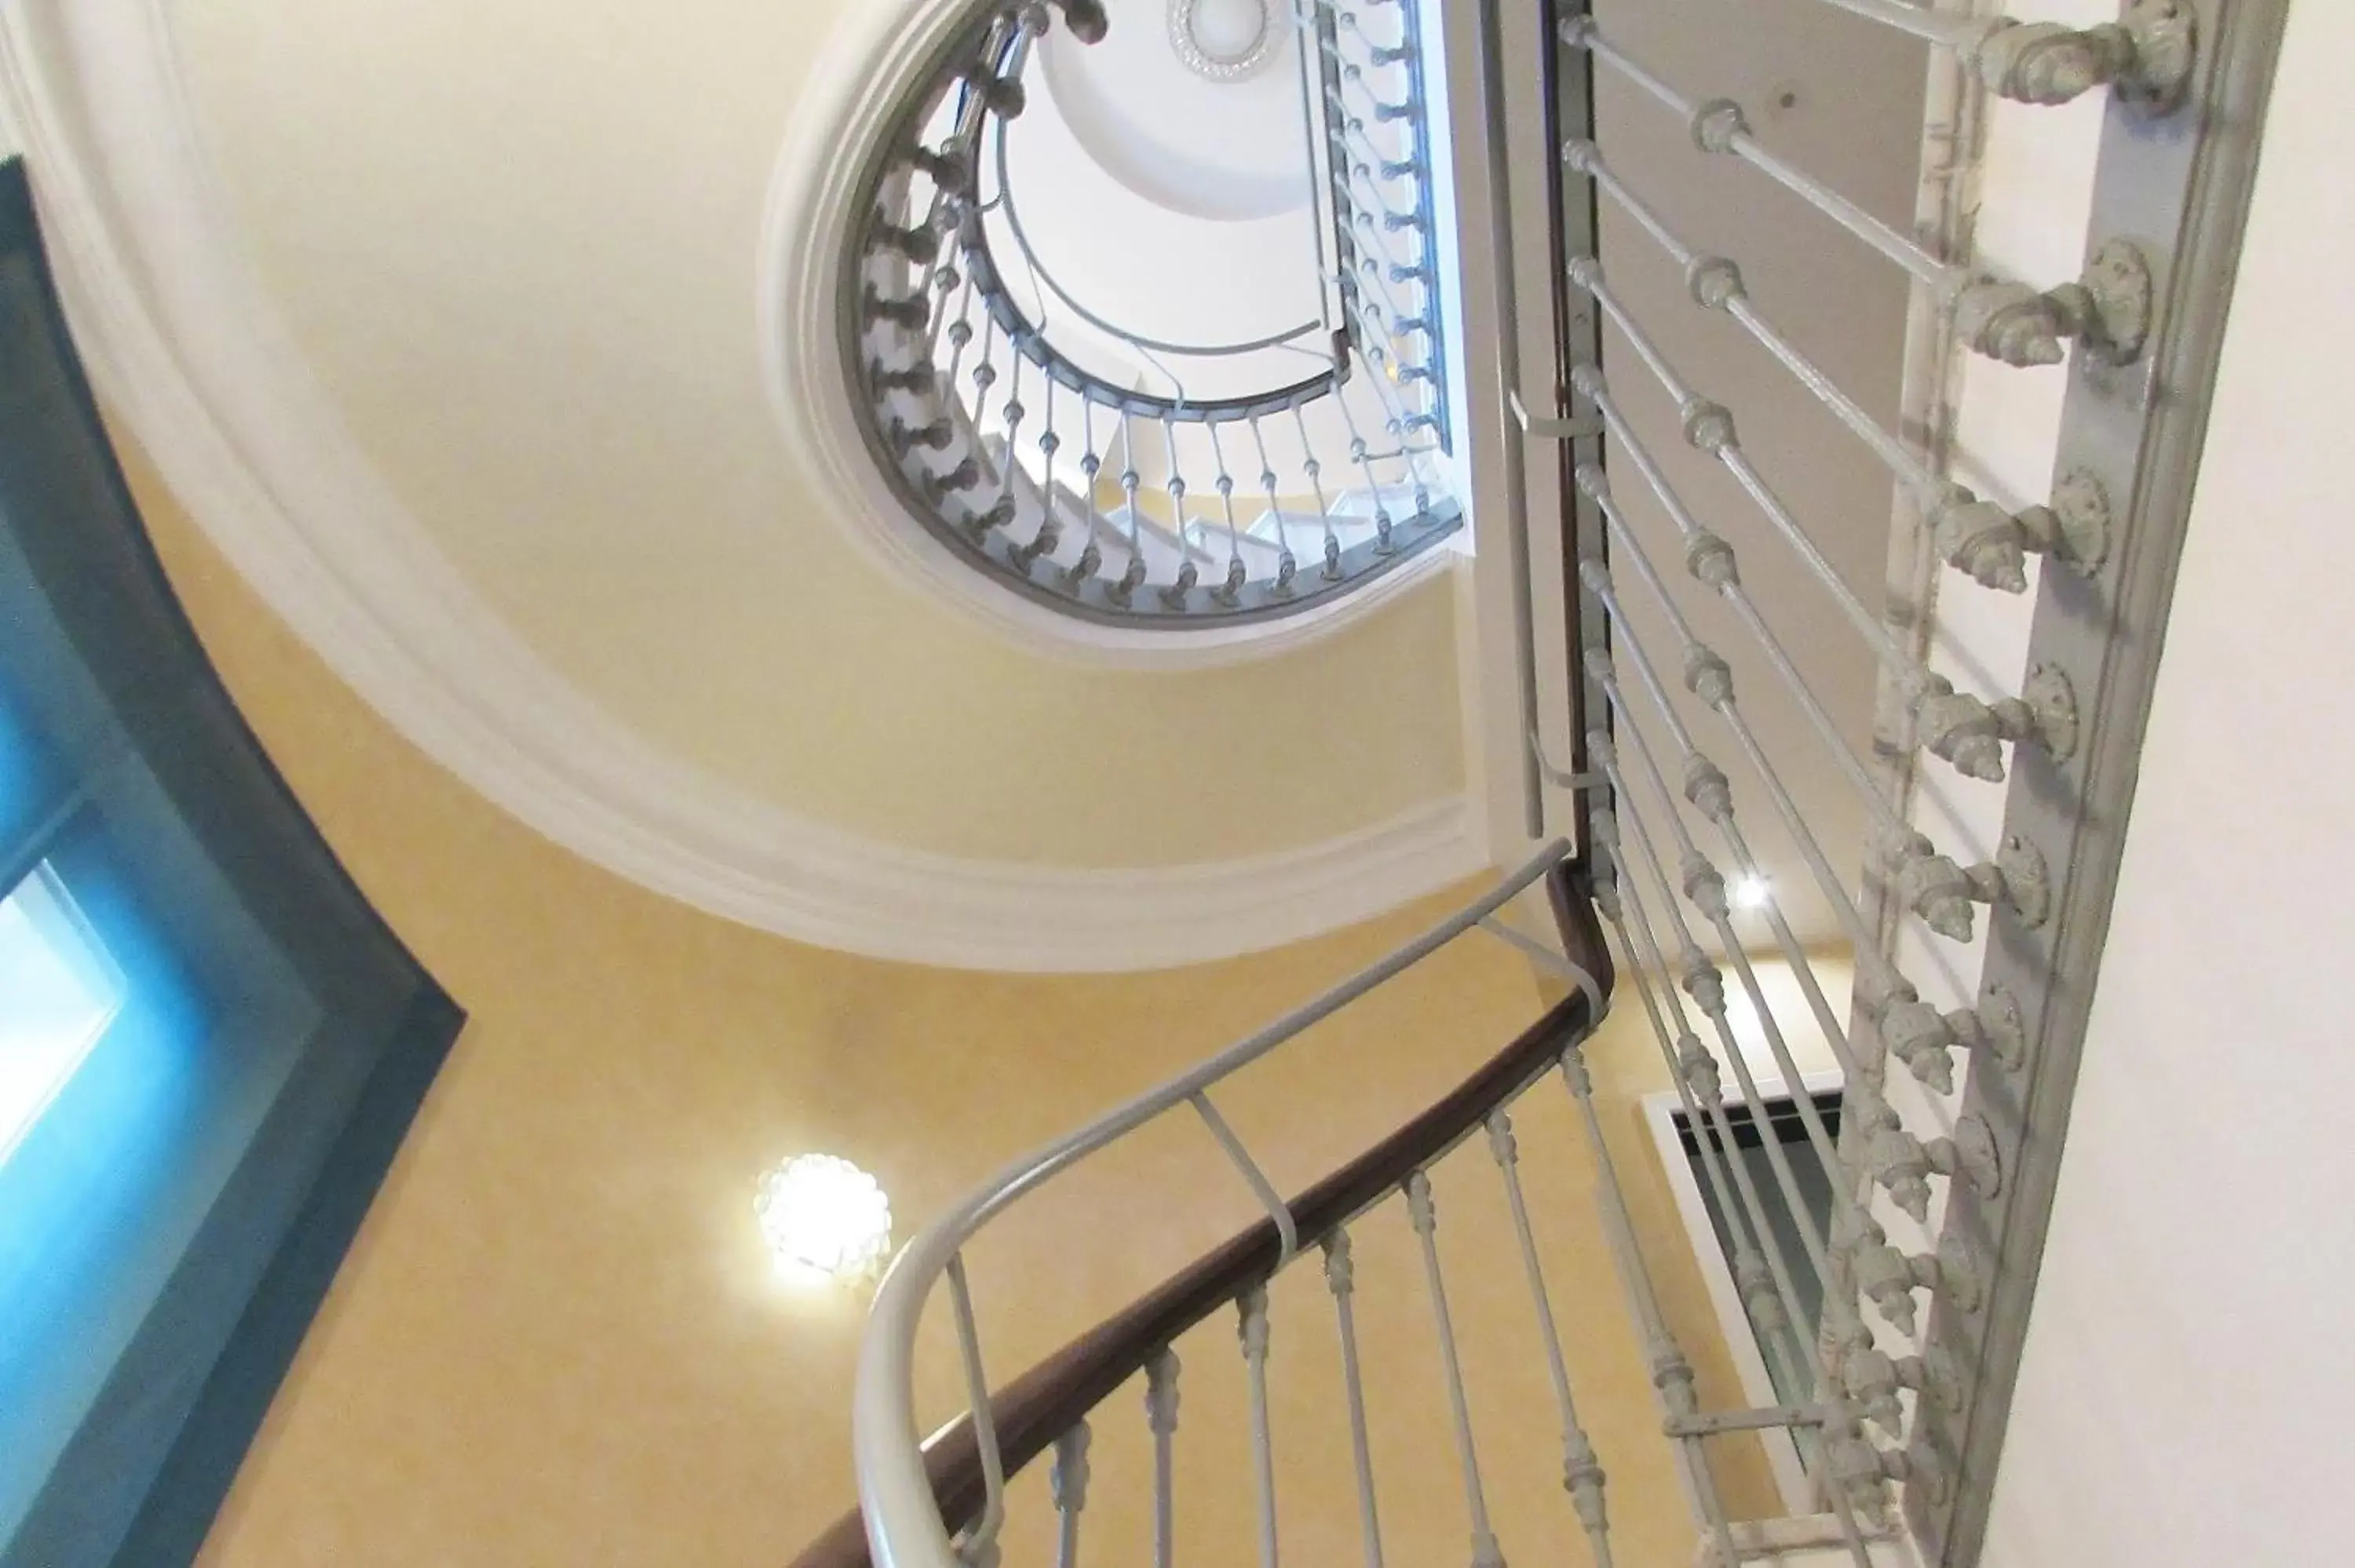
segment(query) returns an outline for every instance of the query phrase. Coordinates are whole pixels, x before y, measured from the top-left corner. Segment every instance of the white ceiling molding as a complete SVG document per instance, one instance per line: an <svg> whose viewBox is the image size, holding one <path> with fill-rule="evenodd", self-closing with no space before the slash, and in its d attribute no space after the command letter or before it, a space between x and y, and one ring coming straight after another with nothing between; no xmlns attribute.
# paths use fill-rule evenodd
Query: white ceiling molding
<svg viewBox="0 0 2355 1568"><path fill-rule="evenodd" d="M1337 632L1454 567L1461 557L1450 551L1425 550L1348 594L1279 620L1237 626L1156 630L1095 623L1033 601L976 569L923 527L889 487L861 434L855 387L840 351L839 307L845 236L867 216L858 204L861 169L893 130L897 107L959 24L972 14L972 0L862 0L846 8L804 86L773 172L756 266L755 310L763 376L781 429L806 471L819 478L830 504L822 508L859 552L895 581L915 584L949 609L1038 655L1136 669L1182 671L1273 658Z"/></svg>
<svg viewBox="0 0 2355 1568"><path fill-rule="evenodd" d="M1085 870L983 863L920 853L840 831L753 797L664 753L588 700L534 653L445 558L357 450L247 264L202 149L181 79L165 0L24 0L0 8L0 103L23 135L70 324L94 381L213 542L269 604L354 690L435 760L542 834L607 869L711 913L815 945L929 965L1016 971L1110 971L1199 962L1290 942L1379 913L1486 864L1476 812L1459 796L1334 839L1272 854L1170 868ZM876 31L864 5L851 8L861 31ZM935 19L958 0L931 0Z"/></svg>

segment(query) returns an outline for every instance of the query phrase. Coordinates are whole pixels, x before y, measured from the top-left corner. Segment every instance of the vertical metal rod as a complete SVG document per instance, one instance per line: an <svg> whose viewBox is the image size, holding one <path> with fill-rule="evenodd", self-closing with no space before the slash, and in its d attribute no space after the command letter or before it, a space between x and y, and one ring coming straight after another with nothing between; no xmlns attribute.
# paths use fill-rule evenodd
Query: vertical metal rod
<svg viewBox="0 0 2355 1568"><path fill-rule="evenodd" d="M1324 1242L1326 1278L1334 1298L1350 1421L1353 1458L1358 1490L1366 1568L1383 1568L1383 1557L1353 1309L1354 1269L1350 1240L1345 1229L1337 1229Z"/></svg>
<svg viewBox="0 0 2355 1568"><path fill-rule="evenodd" d="M1732 1152L1736 1147L1716 1084L1715 1065L1688 1027L1665 958L1661 955L1633 881L1613 878L1598 883L1598 895L1609 890L1614 896L1597 899L1626 955L1664 1056L1668 1058L1689 1115L1694 1115L1695 1097L1686 1076L1692 1068L1709 1064L1700 1105L1709 1114L1716 1145L1731 1167L1748 1215L1765 1251L1773 1295L1792 1327L1794 1340L1804 1347L1805 1364L1792 1369L1795 1385L1811 1383L1822 1397L1831 1397L1835 1386L1819 1337L1809 1336L1786 1259L1746 1163ZM1830 1500L1855 1568L1870 1568L1869 1554L1848 1499L1830 1473L1828 1457L1819 1446L1811 1457L1794 1434L1793 1440L1806 1473ZM1685 1063L1672 1047L1646 974L1646 961L1661 971L1661 992L1675 1018L1678 1037L1690 1046L1691 1062ZM1642 938L1641 955L1632 936L1628 912L1634 915L1633 928ZM1617 896L1625 897L1626 912L1620 910Z"/></svg>
<svg viewBox="0 0 2355 1568"><path fill-rule="evenodd" d="M1605 1493L1605 1477L1589 1436L1578 1417L1566 1362L1538 1254L1519 1173L1518 1145L1508 1110L1499 1107L1486 1123L1489 1146L1503 1180L1520 1254L1537 1316L1561 1428L1564 1452L1563 1484L1590 1542L1596 1568L1612 1568Z"/></svg>
<svg viewBox="0 0 2355 1568"><path fill-rule="evenodd" d="M1881 23L1941 48L1958 50L1970 48L2007 23L2000 17L1975 16L1941 12L1923 5L1900 3L1896 0L1822 0L1834 8Z"/></svg>
<svg viewBox="0 0 2355 1568"><path fill-rule="evenodd" d="M1333 324L1337 302L1323 287L1329 274L1326 245L1327 229L1341 222L1339 208L1331 196L1330 147L1326 148L1325 190L1319 191L1317 150L1325 139L1320 133L1319 104L1322 97L1323 78L1311 42L1317 32L1305 7L1295 7L1294 14L1303 130L1309 154L1306 171L1313 220L1310 224L1316 277L1320 288L1320 317L1328 332Z"/></svg>
<svg viewBox="0 0 2355 1568"><path fill-rule="evenodd" d="M1604 682L1610 706L1616 713L1660 801L1677 841L1686 895L1714 928L1760 1022L1760 1027L1838 1203L1855 1204L1839 1179L1839 1163L1830 1134L1804 1084L1799 1070L1732 922L1720 874L1698 848L1643 735L1627 711L1614 678ZM1600 752L1598 759L1620 800L1633 805L1614 743ZM1640 812L1627 812L1642 833ZM1854 1076L1852 1062L1842 1062L1844 1071ZM1762 1123L1759 1129L1763 1139L1768 1130Z"/></svg>
<svg viewBox="0 0 2355 1568"><path fill-rule="evenodd" d="M1518 314L1510 172L1507 151L1504 8L1500 0L1478 0L1487 194L1498 225L1497 248L1502 259L1494 268L1497 302L1496 344L1499 382L1507 392L1518 391L1522 384L1521 355L1516 329ZM1488 413L1504 441L1505 534L1508 563L1517 585L1511 614L1520 734L1540 734L1538 690L1526 442L1508 408L1491 404ZM1524 831L1536 837L1544 831L1544 780L1534 754L1521 758Z"/></svg>
<svg viewBox="0 0 2355 1568"><path fill-rule="evenodd" d="M1668 960L1655 936L1641 892L1625 866L1614 838L1597 842L1617 873L1613 884L1629 918L1616 920L1622 945L1629 950L1633 967L1640 977L1648 966L1660 973L1659 997L1666 1002L1680 1044L1689 1043L1689 1050L1671 1046L1664 1034L1660 1044L1677 1067L1680 1083L1706 1061L1708 1074L1713 1080L1718 1067L1691 1029ZM1747 1162L1729 1152L1729 1168L1765 1258L1770 1276L1785 1312L1802 1338L1807 1329L1795 1275ZM1729 1151L1739 1148L1720 1094L1703 1099L1719 1142ZM1642 939L1640 956L1630 938L1630 931ZM1604 822L1609 813L1596 811L1594 820ZM1662 1028L1657 1013L1653 1016L1656 1031ZM1652 994L1647 987L1643 993L1648 1002Z"/></svg>
<svg viewBox="0 0 2355 1568"><path fill-rule="evenodd" d="M1787 1157L1778 1140L1767 1135L1769 1121L1763 1098L1730 1024L1721 982L1698 945L1675 902L1676 889L1661 864L1639 818L1631 818L1636 850L1660 890L1670 932L1678 938L1685 969L1685 985L1710 1022L1760 1134L1763 1150L1828 1301L1831 1299L1832 1277L1823 1230L1812 1221ZM1597 836L1619 859L1617 813L1596 812ZM1632 876L1622 881L1622 895L1629 895L1635 880ZM1599 732L1589 735L1591 749Z"/></svg>
<svg viewBox="0 0 2355 1568"><path fill-rule="evenodd" d="M1792 1361L1784 1330L1800 1334L1795 1302L1785 1300L1781 1276L1771 1269L1753 1238L1766 1219L1755 1185L1744 1179L1739 1202L1734 1194L1728 1166L1740 1160L1723 1113L1721 1086L1714 1060L1692 1038L1690 1054L1680 1051L1665 1022L1647 969L1628 930L1614 881L1606 870L1596 883L1597 901L1614 931L1687 1119L1702 1151L1702 1166L1719 1213L1724 1216L1732 1242L1736 1287L1766 1355L1783 1375L1783 1386L1797 1391L1814 1385L1816 1373Z"/></svg>
<svg viewBox="0 0 2355 1568"><path fill-rule="evenodd" d="M1912 657L1897 645L1880 620L1848 583L1785 504L1750 461L1734 431L1733 421L1719 408L1711 417L1721 421L1721 427L1706 435L1696 434L1693 443L1725 467L1815 577L1823 586L1884 665L1911 691L1923 679ZM1709 403L1691 388L1604 281L1600 266L1590 257L1571 263L1571 275L1630 341L1670 399L1682 410L1692 411Z"/></svg>
<svg viewBox="0 0 2355 1568"><path fill-rule="evenodd" d="M1598 1197L1607 1240L1632 1306L1661 1412L1668 1418L1689 1417L1699 1410L1692 1368L1675 1340L1663 1314L1632 1225L1609 1147L1593 1104L1591 1077L1579 1045L1572 1044L1561 1056L1561 1074L1579 1109L1599 1178ZM1698 1438L1678 1439L1678 1454L1689 1482L1692 1499L1702 1527L1710 1533L1723 1563L1735 1565L1740 1561L1705 1447Z"/></svg>
<svg viewBox="0 0 2355 1568"><path fill-rule="evenodd" d="M1807 994L1809 1002L1848 1075L1859 1074L1840 1022L1822 993L1802 948L1771 892L1761 909ZM1659 673L1640 641L1630 635L1621 641L1654 707L1679 745L1689 781L1703 768L1722 785L1724 776L1697 746L1677 713ZM1909 989L1877 943L1866 941L1863 917L1838 877L1831 877L1832 888L1826 894L1854 943L1860 940L1859 960L1874 970L1884 992ZM1668 613L1684 644L1688 662L1709 651L1694 638L1664 582L1620 518L1611 524L1627 558ZM1750 848L1735 823L1728 785L1721 809L1702 808L1718 824L1742 874L1764 881ZM1794 811L1785 823L1811 862L1829 865L1804 820ZM1582 573L1616 618L1616 598L1606 575ZM1710 705L1730 726L1747 731L1730 694ZM1600 501L1609 520L1618 510L1606 497Z"/></svg>
<svg viewBox="0 0 2355 1568"><path fill-rule="evenodd" d="M1261 1568L1279 1568L1275 1486L1265 1375L1270 1333L1267 1295L1264 1285L1249 1289L1239 1300L1239 1332L1248 1375L1250 1416L1258 1495Z"/></svg>
<svg viewBox="0 0 2355 1568"><path fill-rule="evenodd" d="M1935 291L1942 300L1949 300L1967 278L1965 270L1944 263L1835 190L1771 154L1751 136L1737 107L1725 99L1698 106L1606 39L1589 20L1577 28L1569 41L1585 48L1658 101L1699 128L1702 111L1721 106L1732 110L1721 149L1752 164Z"/></svg>
<svg viewBox="0 0 2355 1568"><path fill-rule="evenodd" d="M1417 1169L1404 1183L1411 1221L1420 1243L1448 1390L1472 1538L1474 1568L1503 1568L1504 1561L1488 1516L1464 1383L1435 1239L1435 1211L1427 1173Z"/></svg>
<svg viewBox="0 0 2355 1568"><path fill-rule="evenodd" d="M982 1515L967 1531L961 1549L968 1563L977 1563L995 1559L995 1542L1005 1517L1005 1475L965 1270L960 1252L952 1255L945 1269L966 1384L968 1401L985 1485L985 1502Z"/></svg>
<svg viewBox="0 0 2355 1568"><path fill-rule="evenodd" d="M1178 1425L1179 1404L1178 1381L1180 1363L1173 1351L1166 1348L1148 1363L1145 1405L1155 1452L1153 1568L1174 1568L1174 1437Z"/></svg>
<svg viewBox="0 0 2355 1568"><path fill-rule="evenodd" d="M1084 1510L1090 1476L1088 1453L1092 1439L1089 1425L1082 1419L1056 1440L1050 1480L1051 1500L1060 1516L1057 1568L1077 1568L1081 1513Z"/></svg>
<svg viewBox="0 0 2355 1568"><path fill-rule="evenodd" d="M1735 577L1730 575L1717 590L1733 608L1791 691L1842 773L1884 824L1896 820L1868 768L1850 748L1836 723L1799 672ZM1582 391L1595 407L1608 429L1677 526L1680 540L1689 549L1713 537L1702 528L1618 408L1599 373L1582 374ZM1607 491L1590 482L1589 493L1594 495L1611 526L1614 544L1628 548L1635 536L1623 517L1614 519L1615 503L1607 504ZM1682 628L1679 635L1689 643L1694 641L1663 587L1657 590Z"/></svg>
<svg viewBox="0 0 2355 1568"><path fill-rule="evenodd" d="M1922 495L1934 493L1940 482L1923 461L1843 391L1830 376L1779 333L1738 285L1738 274L1729 274L1721 307L1881 458L1902 480ZM1591 141L1579 148L1580 167L1668 254L1670 260L1691 278L1697 262L1731 266L1721 258L1705 256L1686 244L1642 198L1617 178ZM1696 303L1716 303L1715 297Z"/></svg>

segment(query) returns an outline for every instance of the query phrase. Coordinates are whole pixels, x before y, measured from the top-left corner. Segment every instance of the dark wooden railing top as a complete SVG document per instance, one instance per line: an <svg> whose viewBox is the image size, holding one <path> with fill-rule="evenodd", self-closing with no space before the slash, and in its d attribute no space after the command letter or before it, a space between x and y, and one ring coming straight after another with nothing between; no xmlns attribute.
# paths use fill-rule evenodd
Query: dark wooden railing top
<svg viewBox="0 0 2355 1568"><path fill-rule="evenodd" d="M1182 1334L1272 1275L1281 1255L1278 1233L1272 1218L1248 1227L1120 1311L1086 1331L991 1395L990 1405L1007 1476L1014 1475L1109 1397ZM1288 1204L1304 1251L1373 1204L1481 1126L1493 1110L1541 1074L1596 1022L1584 993L1574 991L1454 1089L1372 1147L1299 1195ZM986 1491L970 1416L959 1418L926 1442L923 1462L944 1521L953 1533L979 1517ZM1583 881L1565 865L1548 874L1547 889L1568 955L1593 975L1607 998L1614 972ZM793 1560L793 1568L870 1568L868 1544L861 1512L854 1506Z"/></svg>

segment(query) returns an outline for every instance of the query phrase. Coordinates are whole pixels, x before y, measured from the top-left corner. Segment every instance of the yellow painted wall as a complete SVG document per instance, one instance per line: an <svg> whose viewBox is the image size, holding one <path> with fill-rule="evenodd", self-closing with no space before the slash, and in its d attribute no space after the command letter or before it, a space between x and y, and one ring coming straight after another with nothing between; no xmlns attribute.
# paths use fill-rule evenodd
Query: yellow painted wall
<svg viewBox="0 0 2355 1568"><path fill-rule="evenodd" d="M133 457L133 482L168 569L231 691L354 875L472 1016L251 1454L203 1559L209 1568L778 1564L850 1501L847 1416L858 1301L790 1290L771 1275L749 1211L753 1177L770 1160L811 1147L850 1155L885 1181L907 1231L987 1170L1239 1035L1398 942L1440 903L1289 950L1195 969L1126 977L1039 979L921 970L797 947L668 903L556 850L421 758L261 609ZM1173 1119L1017 1210L974 1249L973 1271L993 1372L1002 1379L1252 1216L1249 1200L1199 1128ZM1248 1075L1222 1098L1286 1188L1330 1170L1497 1047L1539 1011L1539 990L1511 950L1476 936ZM1566 1093L1546 1084L1521 1118L1529 1192L1585 1413L1607 1464L1625 1564L1686 1563L1692 1541L1600 1234ZM1514 1561L1581 1560L1562 1494L1550 1400L1495 1172L1476 1142L1437 1172L1443 1245L1497 1526ZM1429 1310L1411 1237L1395 1203L1363 1224L1358 1276L1387 1535L1394 1562L1461 1560L1465 1535ZM1277 1282L1273 1381L1285 1552L1296 1563L1354 1562L1355 1523L1329 1305L1313 1263ZM1246 1561L1252 1514L1233 1324L1222 1318L1188 1338L1179 1478L1188 1560ZM1142 1414L1128 1393L1106 1407L1089 1520L1102 1549L1135 1561L1146 1542ZM1689 1262L1657 1246L1678 1321L1715 1400L1732 1397ZM936 1312L923 1369L926 1420L954 1409L954 1372ZM1009 1563L1044 1560L1036 1473L1009 1536ZM1765 1508L1753 1463L1731 1483L1746 1511Z"/></svg>

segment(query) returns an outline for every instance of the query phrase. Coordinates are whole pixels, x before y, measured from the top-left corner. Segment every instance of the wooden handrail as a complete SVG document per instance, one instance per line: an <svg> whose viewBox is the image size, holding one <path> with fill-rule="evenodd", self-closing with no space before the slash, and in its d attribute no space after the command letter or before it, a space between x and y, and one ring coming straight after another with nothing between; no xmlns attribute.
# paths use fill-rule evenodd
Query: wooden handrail
<svg viewBox="0 0 2355 1568"><path fill-rule="evenodd" d="M1273 1273L1279 1256L1278 1230L1271 1218L1243 1230L1124 1308L1077 1337L990 1396L990 1407L1007 1475L1018 1472L1188 1330ZM1553 1064L1567 1044L1597 1022L1582 991L1572 991L1453 1090L1351 1161L1309 1188L1288 1204L1304 1248L1320 1241L1482 1126L1490 1113ZM986 1497L982 1468L970 1416L962 1416L925 1441L923 1463L945 1525L953 1534L979 1516ZM1611 962L1582 875L1564 864L1547 874L1547 891L1568 956L1592 975L1607 998L1614 980ZM803 1550L791 1568L870 1568L864 1519L855 1506Z"/></svg>

